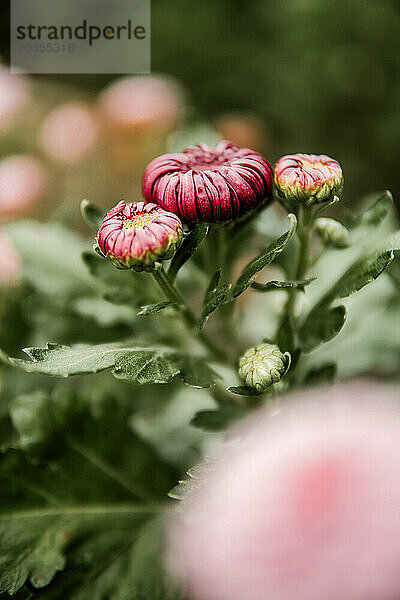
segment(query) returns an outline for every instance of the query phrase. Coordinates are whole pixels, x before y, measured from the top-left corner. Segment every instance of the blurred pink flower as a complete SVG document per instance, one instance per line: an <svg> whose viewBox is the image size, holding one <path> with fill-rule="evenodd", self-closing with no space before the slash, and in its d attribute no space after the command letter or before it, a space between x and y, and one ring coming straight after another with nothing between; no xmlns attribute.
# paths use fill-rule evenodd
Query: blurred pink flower
<svg viewBox="0 0 400 600"><path fill-rule="evenodd" d="M285 155L276 163L275 170L275 185L278 193L287 199L301 202L307 204L326 201L335 195L340 193L343 185L343 174L339 163L335 160L325 155L303 154Z"/></svg>
<svg viewBox="0 0 400 600"><path fill-rule="evenodd" d="M47 173L41 162L35 158L27 155L12 155L0 161L0 221L4 221L18 216L22 216L33 206L42 199L47 189L48 183Z"/></svg>
<svg viewBox="0 0 400 600"><path fill-rule="evenodd" d="M12 125L14 121L24 109L28 102L29 96L27 80L21 75L11 74L7 68L0 63L0 132L7 130Z"/></svg>
<svg viewBox="0 0 400 600"><path fill-rule="evenodd" d="M170 522L168 533L168 563L187 586L190 598L215 600L399 600L400 589L400 395L374 383L362 382L300 394L273 409L259 412L242 426L233 431L216 459L192 485Z"/></svg>
<svg viewBox="0 0 400 600"><path fill-rule="evenodd" d="M82 102L68 102L52 110L43 122L39 134L39 142L43 150L49 158L61 165L77 165L94 151L99 138L99 126L95 112L90 106Z"/></svg>
<svg viewBox="0 0 400 600"><path fill-rule="evenodd" d="M97 236L97 242L99 249L104 256L112 261L117 267L125 269L132 268L139 271L151 269L155 262L171 258L182 237L182 224L177 216L164 210L156 204L142 202L127 204L123 200L105 215Z"/></svg>
<svg viewBox="0 0 400 600"><path fill-rule="evenodd" d="M12 243L4 233L0 229L0 285L11 285L16 283L21 279L22 273L22 262L17 252Z"/></svg>
<svg viewBox="0 0 400 600"><path fill-rule="evenodd" d="M100 109L106 120L113 127L123 130L159 129L163 130L173 128L180 119L184 103L182 90L176 81L165 76L147 75L149 76L134 76L119 78L105 89L99 97L99 103Z"/></svg>
<svg viewBox="0 0 400 600"><path fill-rule="evenodd" d="M203 144L188 147L181 153L163 155L153 160L146 169L143 179L143 192L146 199L159 204L164 208L179 215L184 222L215 222L232 220L259 206L271 193L273 178L272 168L268 161L258 153L247 148L240 148L231 142L224 141L213 147Z"/></svg>
<svg viewBox="0 0 400 600"><path fill-rule="evenodd" d="M222 113L215 121L215 128L221 134L222 138L231 140L234 143L241 147L246 147L253 148L258 151L262 151L269 143L266 127L263 121L250 113L233 112L235 113Z"/></svg>

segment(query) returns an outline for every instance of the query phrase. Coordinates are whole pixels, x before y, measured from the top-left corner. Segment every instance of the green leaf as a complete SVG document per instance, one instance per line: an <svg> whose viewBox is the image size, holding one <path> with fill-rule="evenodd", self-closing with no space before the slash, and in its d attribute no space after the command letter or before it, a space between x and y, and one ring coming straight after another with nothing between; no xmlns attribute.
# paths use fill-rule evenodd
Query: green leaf
<svg viewBox="0 0 400 600"><path fill-rule="evenodd" d="M281 350L285 352L287 351L291 354L292 358L296 358L296 347L295 332L293 322L290 316L285 311L283 317L282 317L278 327L276 343ZM296 360L293 361L295 364Z"/></svg>
<svg viewBox="0 0 400 600"><path fill-rule="evenodd" d="M370 194L365 198L363 200L362 204L367 206L365 210L359 214L355 214L350 211L346 211L345 214L344 223L348 229L354 229L364 227L373 227L375 228L380 225L387 215L393 204L393 198L390 190L386 190Z"/></svg>
<svg viewBox="0 0 400 600"><path fill-rule="evenodd" d="M89 345L79 344L71 347L48 345L44 348L27 348L23 351L28 355L31 361L10 358L11 364L26 371L61 377L93 373L112 368L121 376L125 375L134 381L142 383L148 383L152 381L159 383L169 381L179 371L167 360L171 352L137 346L132 346L119 343L109 343L111 344ZM166 373L161 374L164 368Z"/></svg>
<svg viewBox="0 0 400 600"><path fill-rule="evenodd" d="M258 396L262 394L264 392L260 392L256 390L256 389L249 386L232 386L226 389L229 391L237 395L248 396Z"/></svg>
<svg viewBox="0 0 400 600"><path fill-rule="evenodd" d="M382 252L378 251L366 257L363 257L356 261L338 280L331 289L321 300L318 305L325 305L330 303L335 299L348 297L376 279L382 274L394 258L394 254L392 250L386 250Z"/></svg>
<svg viewBox="0 0 400 600"><path fill-rule="evenodd" d="M303 292L305 291L305 287L317 279L315 277L300 281L270 281L264 284L260 284L254 281L251 285L252 289L262 292L266 292L278 290L283 289L289 289L294 288L298 289Z"/></svg>
<svg viewBox="0 0 400 600"><path fill-rule="evenodd" d="M142 306L140 311L137 314L137 316L147 316L159 313L169 307L176 307L177 305L176 303L169 301L163 301L158 303Z"/></svg>
<svg viewBox="0 0 400 600"><path fill-rule="evenodd" d="M210 294L216 290L220 281L222 272L222 268L219 268L212 277L208 286L205 296L206 300Z"/></svg>
<svg viewBox="0 0 400 600"><path fill-rule="evenodd" d="M7 231L15 245L23 261L25 277L34 290L38 291L47 296L56 297L64 299L72 295L81 294L84 289L94 291L95 285L80 257L88 244L61 224L53 223L39 223L28 220L18 222L7 224Z"/></svg>
<svg viewBox="0 0 400 600"><path fill-rule="evenodd" d="M19 435L19 446L24 449L30 449L38 447L42 445L44 441L52 435L53 425L53 417L50 412L49 407L49 398L47 393L43 391L35 391L28 394L15 398L11 403L10 416L13 424Z"/></svg>
<svg viewBox="0 0 400 600"><path fill-rule="evenodd" d="M337 363L331 362L322 365L318 367L311 369L306 375L304 379L303 384L307 386L316 386L334 382L337 374Z"/></svg>
<svg viewBox="0 0 400 600"><path fill-rule="evenodd" d="M232 286L231 284L224 284L218 288L216 286L220 276L220 271L213 276L205 296L203 304L202 312L198 328L202 329L212 312L218 309L226 300L231 290Z"/></svg>
<svg viewBox="0 0 400 600"><path fill-rule="evenodd" d="M169 279L174 282L179 271L198 249L206 236L208 232L208 224L201 223L194 226L194 227L185 237L182 244L175 254L171 262L168 272Z"/></svg>
<svg viewBox="0 0 400 600"><path fill-rule="evenodd" d="M393 204L393 196L389 190L385 190L384 192L379 194L378 197L369 209L361 216L360 223L362 225L372 226L377 227L384 219L387 215L391 208Z"/></svg>
<svg viewBox="0 0 400 600"><path fill-rule="evenodd" d="M96 233L99 229L104 217L104 212L95 205L90 202L86 199L81 201L80 207L82 216L87 225Z"/></svg>
<svg viewBox="0 0 400 600"><path fill-rule="evenodd" d="M210 468L213 461L209 459L203 459L202 463L196 465L188 470L186 474L187 478L183 480L179 480L178 484L171 489L168 494L169 497L178 500L182 500L191 489L195 489L198 485L201 479L204 475Z"/></svg>
<svg viewBox="0 0 400 600"><path fill-rule="evenodd" d="M207 431L213 432L222 431L228 427L231 423L245 414L244 410L240 407L233 405L225 405L216 410L206 410L198 412L192 419L190 424L195 427Z"/></svg>
<svg viewBox="0 0 400 600"><path fill-rule="evenodd" d="M317 311L312 313L312 316L307 318L305 322L299 330L299 340L304 352L310 352L320 345L334 338L340 332L346 321L346 310L344 306L338 306L332 309L326 308L322 308Z"/></svg>
<svg viewBox="0 0 400 600"><path fill-rule="evenodd" d="M162 548L161 533L163 507L159 504L176 480L176 473L155 455L154 451L134 434L127 425L129 414L112 400L94 417L88 409L88 404L69 392L65 394L41 399L39 417L29 396L22 397L11 407L11 414L20 436L19 447L0 454L0 532L2 543L0 554L0 593L15 594L26 582L41 590L37 596L44 600L108 600L113 597L123 600L141 600L145 597L163 600L179 597L169 589L161 565ZM29 458L40 437L44 450L33 463ZM34 430L42 432L31 444L26 438L30 419Z"/></svg>
<svg viewBox="0 0 400 600"><path fill-rule="evenodd" d="M221 378L216 372L207 365L204 359L187 355L183 355L178 359L178 363L180 370L180 374L184 383L195 388L208 388L215 384L216 381Z"/></svg>
<svg viewBox="0 0 400 600"><path fill-rule="evenodd" d="M124 271L116 269L110 262L92 252L86 251L82 253L82 260L88 269L90 273L98 282L98 288L101 297L114 304L129 304L138 307L145 304L149 297L152 293L152 289L149 285L150 281L146 274L124 270Z"/></svg>
<svg viewBox="0 0 400 600"><path fill-rule="evenodd" d="M395 252L397 257L397 254L400 250L400 230L398 230L393 232L385 239L378 244L378 248L380 251L387 250L391 250Z"/></svg>
<svg viewBox="0 0 400 600"><path fill-rule="evenodd" d="M168 494L169 497L175 500L183 500L187 493L191 487L191 482L186 480L180 480L177 485L172 488Z"/></svg>
<svg viewBox="0 0 400 600"><path fill-rule="evenodd" d="M394 256L393 250L382 250L357 260L336 282L309 313L299 333L305 351L310 351L320 344L333 338L343 326L345 319L345 307L337 307L331 310L327 308L336 299L348 297L361 289L379 277L393 260Z"/></svg>
<svg viewBox="0 0 400 600"><path fill-rule="evenodd" d="M181 374L184 382L195 387L208 387L214 383L218 376L205 364L203 359L197 359L171 349L129 345L128 343L111 343L107 344L91 345L79 344L71 347L49 344L44 348L27 348L23 351L30 357L30 361L14 358L10 358L1 353L0 358L4 362L27 372L62 377L95 373L112 368L114 376L137 384L154 383L169 383L176 375Z"/></svg>
<svg viewBox="0 0 400 600"><path fill-rule="evenodd" d="M293 236L297 226L297 220L295 215L289 214L290 224L289 230L271 244L257 257L250 262L244 269L238 279L233 289L232 293L234 297L238 296L251 286L255 278L261 270L271 263L285 248Z"/></svg>

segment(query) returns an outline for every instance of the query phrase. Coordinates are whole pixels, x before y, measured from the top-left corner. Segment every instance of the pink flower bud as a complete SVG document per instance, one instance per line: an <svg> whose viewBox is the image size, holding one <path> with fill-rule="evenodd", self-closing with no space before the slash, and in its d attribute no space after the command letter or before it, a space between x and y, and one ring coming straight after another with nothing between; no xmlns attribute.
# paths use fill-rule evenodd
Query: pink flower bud
<svg viewBox="0 0 400 600"><path fill-rule="evenodd" d="M264 199L270 196L273 178L272 169L268 161L258 153L246 148L241 148L228 141L222 141L214 148L201 144L186 148L183 153L163 155L152 161L146 169L143 180L143 190L146 200L157 203L164 208L179 215L184 222L216 222L232 220L261 205Z"/></svg>
<svg viewBox="0 0 400 600"><path fill-rule="evenodd" d="M295 201L309 205L320 202L328 201L336 194L340 194L343 184L343 175L341 167L337 161L325 155L294 154L282 157L277 163L275 167L275 184L278 194L290 201Z"/></svg>
<svg viewBox="0 0 400 600"><path fill-rule="evenodd" d="M171 258L180 242L182 235L182 224L177 216L164 210L155 204L142 202L127 204L122 200L106 214L98 233L97 240L98 248L102 254L113 262L118 268L127 269L131 268L138 271L146 270L150 271L153 267L155 262Z"/></svg>
<svg viewBox="0 0 400 600"><path fill-rule="evenodd" d="M93 152L99 139L99 126L94 112L89 105L79 102L69 102L58 107L51 111L42 124L39 134L39 142L43 150L49 158L62 165L74 165L79 163Z"/></svg>
<svg viewBox="0 0 400 600"><path fill-rule="evenodd" d="M22 76L10 73L7 68L0 64L0 131L4 131L8 129L23 110L28 102L29 97L27 81Z"/></svg>
<svg viewBox="0 0 400 600"><path fill-rule="evenodd" d="M174 127L180 118L183 106L183 95L179 85L174 80L164 76L148 75L150 76L131 76L118 79L114 82L100 95L99 102L100 109L106 120L112 126L121 130L139 130L152 128L164 130Z"/></svg>
<svg viewBox="0 0 400 600"><path fill-rule="evenodd" d="M22 273L22 263L20 258L12 243L4 233L0 230L0 285L12 285L16 283L21 279Z"/></svg>
<svg viewBox="0 0 400 600"><path fill-rule="evenodd" d="M0 161L0 221L4 221L18 216L22 216L33 206L42 199L47 189L48 181L47 173L41 162L35 158L25 155L12 155Z"/></svg>
<svg viewBox="0 0 400 600"><path fill-rule="evenodd" d="M398 393L370 383L355 383L301 394L272 409L259 412L244 425L235 430L208 468L198 470L201 479L194 480L171 521L168 533L168 560L188 589L189 597L198 600L393 600L400 598L400 414Z"/></svg>

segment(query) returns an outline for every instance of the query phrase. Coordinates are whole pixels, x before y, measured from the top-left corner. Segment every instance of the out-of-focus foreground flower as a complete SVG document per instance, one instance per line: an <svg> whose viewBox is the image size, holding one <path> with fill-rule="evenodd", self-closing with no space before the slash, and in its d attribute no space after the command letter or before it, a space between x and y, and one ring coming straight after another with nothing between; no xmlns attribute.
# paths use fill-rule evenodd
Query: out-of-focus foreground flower
<svg viewBox="0 0 400 600"><path fill-rule="evenodd" d="M70 102L53 109L43 122L39 134L39 142L46 155L57 163L66 166L78 164L89 155L95 149L99 136L99 126L94 112L92 108L84 103L80 102Z"/></svg>
<svg viewBox="0 0 400 600"><path fill-rule="evenodd" d="M0 64L0 132L5 131L13 124L15 120L27 105L29 98L28 84L26 79L19 75L11 74L4 65Z"/></svg>
<svg viewBox="0 0 400 600"><path fill-rule="evenodd" d="M30 209L37 203L41 201L47 191L48 183L48 176L45 168L39 160L33 157L26 155L12 155L0 161L0 221L4 221L19 216L25 216L26 212Z"/></svg>
<svg viewBox="0 0 400 600"><path fill-rule="evenodd" d="M4 233L0 229L0 285L12 285L18 282L22 276L22 262L17 252L12 243Z"/></svg>
<svg viewBox="0 0 400 600"><path fill-rule="evenodd" d="M214 148L203 144L186 148L182 153L164 155L157 158L148 165L143 178L143 190L145 198L149 201L156 202L164 208L179 215L184 222L211 222L228 221L241 216L260 205L264 199L270 196L273 179L272 169L268 161L258 153L246 148L241 148L228 141L223 141Z"/></svg>
<svg viewBox="0 0 400 600"><path fill-rule="evenodd" d="M131 268L138 271L151 270L155 262L171 258L182 237L182 224L177 216L164 210L157 205L150 203L146 204L142 202L127 204L122 200L105 215L97 236L98 248L102 254L113 262L118 268L127 269Z"/></svg>
<svg viewBox="0 0 400 600"><path fill-rule="evenodd" d="M330 200L335 194L339 194L343 185L343 175L341 167L337 161L325 155L303 154L295 154L282 157L277 163L275 167L275 186L278 194L290 201L300 202L309 205L316 203Z"/></svg>
<svg viewBox="0 0 400 600"><path fill-rule="evenodd" d="M400 413L398 393L365 381L301 394L277 408L258 413L243 425L232 432L212 467L204 470L204 474L189 490L170 522L168 533L168 561L188 589L189 597L199 600L395 600L400 597Z"/></svg>

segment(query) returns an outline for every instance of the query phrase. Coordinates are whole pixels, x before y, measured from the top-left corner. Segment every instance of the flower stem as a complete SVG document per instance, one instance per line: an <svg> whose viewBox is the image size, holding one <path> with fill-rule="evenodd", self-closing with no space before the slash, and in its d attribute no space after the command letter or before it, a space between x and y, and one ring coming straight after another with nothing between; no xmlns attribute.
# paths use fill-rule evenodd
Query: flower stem
<svg viewBox="0 0 400 600"><path fill-rule="evenodd" d="M219 265L223 264L224 254L224 232L220 224L212 224L210 228L208 236L208 253L209 271L212 276L214 274Z"/></svg>
<svg viewBox="0 0 400 600"><path fill-rule="evenodd" d="M192 310L188 307L184 298L177 288L170 281L162 265L161 264L152 271L153 278L156 282L167 298L173 302L178 304L181 310L181 314L188 328L213 355L218 361L226 362L226 353L220 348L202 331L197 331L197 320Z"/></svg>
<svg viewBox="0 0 400 600"><path fill-rule="evenodd" d="M309 266L309 252L310 246L311 224L313 217L311 209L305 206L300 206L298 213L298 225L296 233L299 245L296 267L294 275L294 280L299 281L303 280L307 273ZM295 316L296 300L298 291L297 288L291 288L289 292L289 296L286 311L290 318L294 320Z"/></svg>

